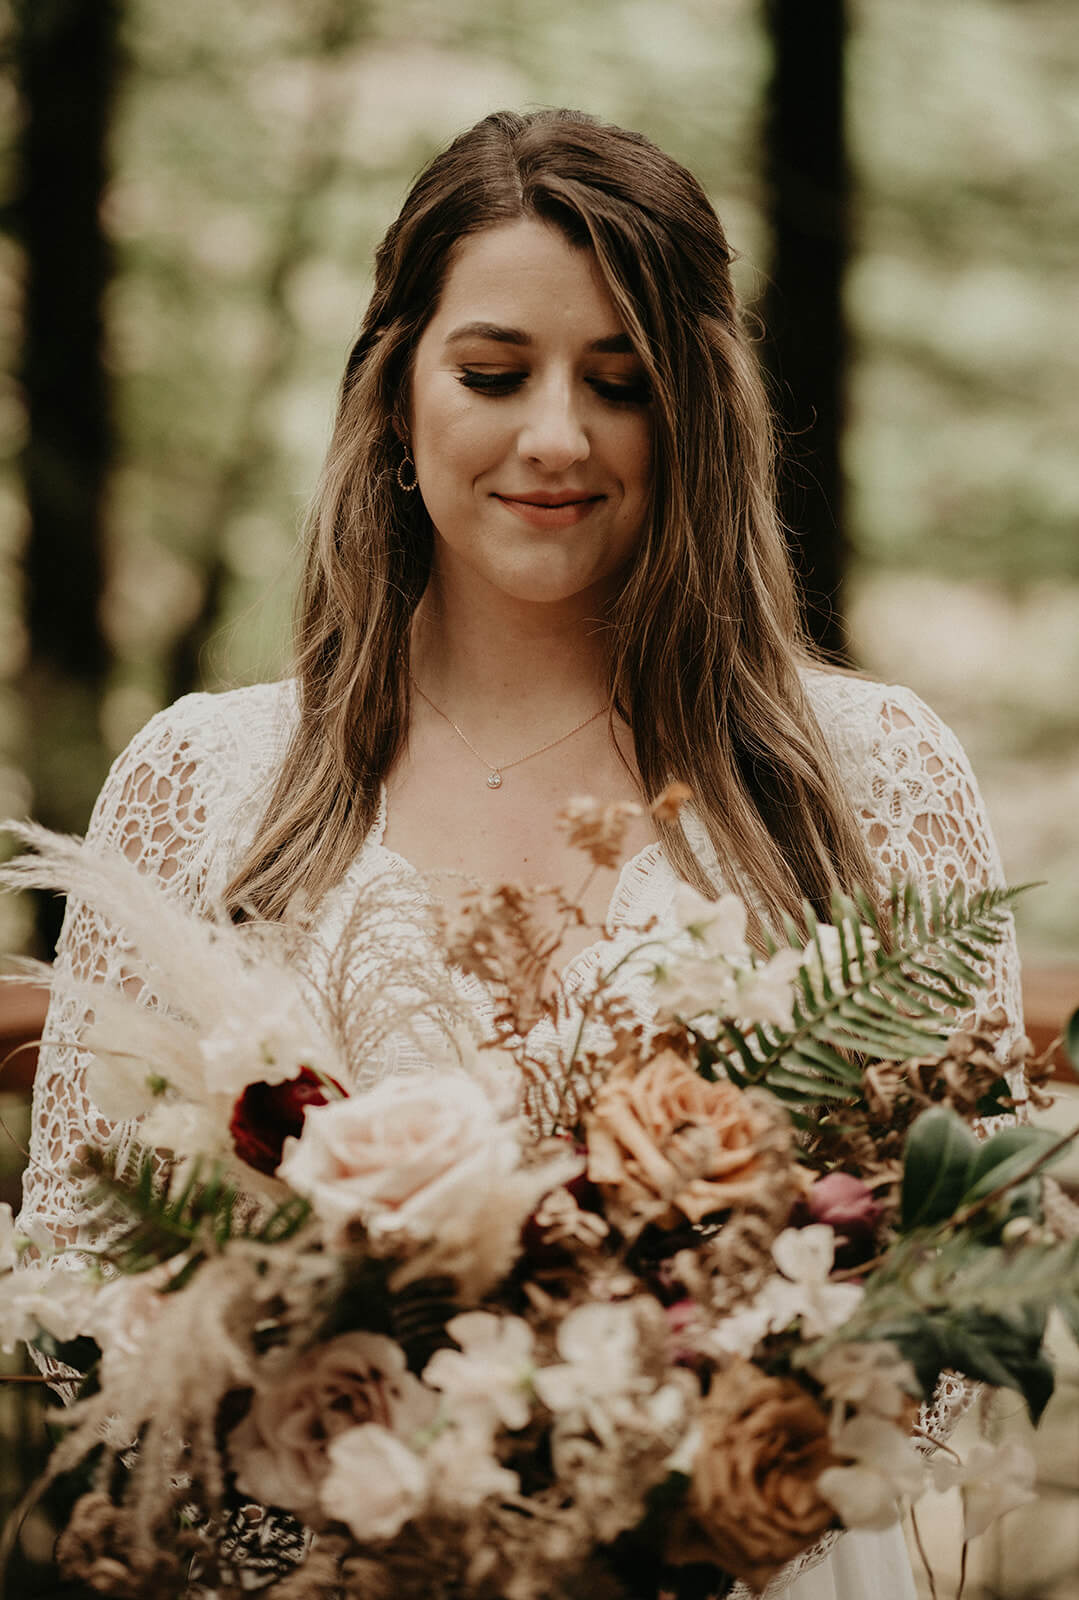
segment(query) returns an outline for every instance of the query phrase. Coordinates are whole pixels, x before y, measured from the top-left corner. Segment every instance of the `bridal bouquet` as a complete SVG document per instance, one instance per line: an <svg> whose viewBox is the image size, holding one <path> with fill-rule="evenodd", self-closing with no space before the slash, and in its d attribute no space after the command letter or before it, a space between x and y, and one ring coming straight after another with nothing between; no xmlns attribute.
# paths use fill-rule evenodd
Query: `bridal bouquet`
<svg viewBox="0 0 1079 1600"><path fill-rule="evenodd" d="M95 905L130 949L125 990L87 989L88 1090L106 1117L134 1119L134 1140L81 1152L94 1226L61 1260L0 1224L0 1345L27 1339L79 1388L48 1474L86 1474L57 1556L68 1575L129 1600L184 1594L193 1581L238 1598L260 1571L272 1600L473 1600L759 1594L784 1567L843 1528L887 1526L927 1479L964 1485L967 1537L1031 1493L1031 1462L1017 1447L979 1447L965 1464L928 1426L934 1396L957 1375L1019 1391L1036 1421L1054 1386L1043 1335L1054 1306L1079 1339L1079 1243L1066 1235L1045 1169L1066 1142L1010 1120L988 1136L980 1120L1015 1108L1005 1075L1030 1053L1025 1043L1000 1060L1001 1016L962 1026L1008 907L1007 891L930 898L897 886L886 909L837 900L833 923L789 927L789 947L750 944L744 905L682 890L674 931L645 928L569 1002L547 972L576 904L506 886L472 897L446 928L390 878L362 892L326 947L287 929L199 920L122 862L28 829L35 850L4 870L9 881L60 886ZM561 821L595 867L620 859L626 810L575 802ZM474 1038L460 1003L462 970L497 996L492 1038ZM619 980L646 972L657 1011L644 1019Z"/></svg>

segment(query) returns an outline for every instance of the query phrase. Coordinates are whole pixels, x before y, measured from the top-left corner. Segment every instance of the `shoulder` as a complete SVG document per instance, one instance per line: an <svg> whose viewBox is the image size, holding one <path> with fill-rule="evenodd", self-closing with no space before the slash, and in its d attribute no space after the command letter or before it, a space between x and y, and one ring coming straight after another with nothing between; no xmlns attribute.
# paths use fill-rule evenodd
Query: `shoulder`
<svg viewBox="0 0 1079 1600"><path fill-rule="evenodd" d="M813 668L802 672L803 687L831 753L845 780L867 770L911 773L922 768L931 776L958 765L969 771L969 763L955 732L912 690L902 685L884 683L854 674Z"/></svg>
<svg viewBox="0 0 1079 1600"><path fill-rule="evenodd" d="M951 728L912 689L843 673L813 669L803 672L803 685L848 798L863 827L872 852L886 874L933 870L945 881L999 882L999 859L978 785L964 748Z"/></svg>
<svg viewBox="0 0 1079 1600"><path fill-rule="evenodd" d="M254 813L264 800L266 784L281 759L296 720L295 684L285 681L220 693L195 693L185 696L150 719L114 762L94 810L87 836L97 845L118 849L154 875L199 899L214 861L221 858L254 821Z"/></svg>

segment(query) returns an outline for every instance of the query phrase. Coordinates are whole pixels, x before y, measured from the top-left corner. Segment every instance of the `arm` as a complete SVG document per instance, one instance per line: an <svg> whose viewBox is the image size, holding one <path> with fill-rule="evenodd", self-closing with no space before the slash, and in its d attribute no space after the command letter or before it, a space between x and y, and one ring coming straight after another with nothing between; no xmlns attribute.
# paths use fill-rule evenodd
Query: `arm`
<svg viewBox="0 0 1079 1600"><path fill-rule="evenodd" d="M93 907L77 900L69 903L55 961L52 994L34 1084L32 1136L18 1229L33 1241L29 1257L89 1242L95 1234L94 1218L88 1208L87 1183L72 1169L79 1147L89 1141L123 1155L135 1131L131 1123L109 1124L90 1101L84 1082L89 1058L78 1042L92 1014L72 985L88 982L133 984L140 1000L152 1006L155 997L125 973L126 950L122 930L111 927ZM174 709L153 719L115 763L97 802L86 837L98 850L120 850L167 890L197 905L204 904L214 766L196 746L191 719Z"/></svg>
<svg viewBox="0 0 1079 1600"><path fill-rule="evenodd" d="M976 780L965 753L954 733L911 690L879 686L865 776L857 787L857 807L882 890L895 878L912 878L924 894L933 886L946 891L959 884L968 893L1005 883L1000 858ZM1004 937L980 968L988 986L976 995L975 1016L1000 1008L1008 1019L998 1048L1004 1054L1023 1034L1019 961L1013 920L1009 916ZM1013 1075L1012 1090L1022 1095L1022 1070Z"/></svg>

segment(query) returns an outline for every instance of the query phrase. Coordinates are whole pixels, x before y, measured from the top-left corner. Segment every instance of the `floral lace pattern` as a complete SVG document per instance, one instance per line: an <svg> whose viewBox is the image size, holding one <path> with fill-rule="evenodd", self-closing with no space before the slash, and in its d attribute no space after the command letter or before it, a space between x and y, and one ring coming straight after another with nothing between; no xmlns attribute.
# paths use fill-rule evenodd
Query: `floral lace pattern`
<svg viewBox="0 0 1079 1600"><path fill-rule="evenodd" d="M87 837L99 847L120 850L172 893L205 910L218 903L239 850L254 828L297 713L291 684L270 684L219 695L191 694L154 718L116 761L95 808ZM828 672L806 674L806 689L878 868L882 890L894 876L911 876L921 885L984 887L1002 882L1000 863L974 776L957 738L910 690ZM125 981L124 937L88 905L73 902L68 909L55 966L54 988L35 1082L33 1131L20 1226L34 1241L71 1245L87 1240L94 1227L83 1186L70 1170L78 1146L89 1141L123 1152L133 1133L130 1125L107 1126L85 1092L86 1055L77 1044L87 1011L71 992L71 981ZM664 922L678 883L660 848L653 844L625 865L611 905L607 923L616 941L611 956L652 918ZM416 895L430 897L420 874L382 845L383 814L342 884L326 899L322 931L329 935L353 885L386 870L413 877ZM1012 1024L1003 1048L1022 1031L1015 937L1009 936L994 950L984 1006L1002 1006ZM924 1419L931 1431L943 1434L968 1401L966 1387L944 1385ZM569 1000L601 959L598 945L573 959L563 976ZM691 817L686 832L703 865L720 887L723 872ZM824 1558L828 1541L775 1581L768 1595L782 1596L796 1574ZM625 972L625 989L647 1015L647 974L643 966ZM458 976L482 1026L492 1002L475 981ZM557 1050L558 1038L534 1038L529 1045L539 1056ZM386 1071L409 1063L386 1061Z"/></svg>

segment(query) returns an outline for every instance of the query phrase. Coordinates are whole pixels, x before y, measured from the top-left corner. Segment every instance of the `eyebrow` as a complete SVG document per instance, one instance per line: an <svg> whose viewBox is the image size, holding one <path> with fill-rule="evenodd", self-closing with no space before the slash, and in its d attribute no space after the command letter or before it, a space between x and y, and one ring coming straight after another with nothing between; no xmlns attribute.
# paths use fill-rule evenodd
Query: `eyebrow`
<svg viewBox="0 0 1079 1600"><path fill-rule="evenodd" d="M521 330L483 322L472 322L453 330L446 338L447 345L470 339L480 339L520 347L530 346L533 342L529 334ZM590 352L616 354L636 354L628 334L620 333L590 342L587 348Z"/></svg>

